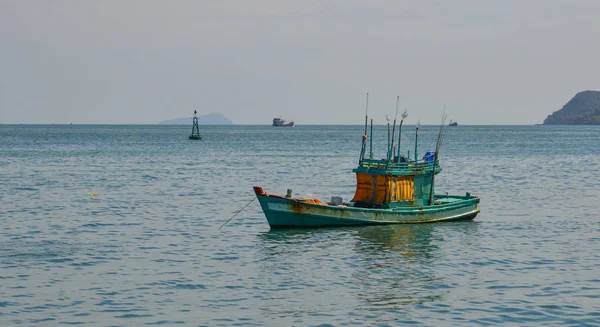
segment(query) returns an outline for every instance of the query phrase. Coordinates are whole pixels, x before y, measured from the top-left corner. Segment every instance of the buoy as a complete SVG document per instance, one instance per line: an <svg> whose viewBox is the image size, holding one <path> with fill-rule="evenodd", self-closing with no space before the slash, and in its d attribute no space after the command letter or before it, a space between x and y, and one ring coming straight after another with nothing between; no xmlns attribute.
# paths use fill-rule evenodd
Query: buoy
<svg viewBox="0 0 600 327"><path fill-rule="evenodd" d="M189 139L194 140L200 140L202 139L202 135L199 134L198 120L197 117L197 112L195 109L193 119L193 124L192 133L189 137Z"/></svg>

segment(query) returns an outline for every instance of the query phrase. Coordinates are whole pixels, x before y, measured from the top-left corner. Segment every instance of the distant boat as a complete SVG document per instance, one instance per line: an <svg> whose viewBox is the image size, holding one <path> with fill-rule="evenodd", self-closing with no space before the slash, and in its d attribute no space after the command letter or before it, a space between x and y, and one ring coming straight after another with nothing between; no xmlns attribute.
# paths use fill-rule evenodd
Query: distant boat
<svg viewBox="0 0 600 327"><path fill-rule="evenodd" d="M450 122L449 126L458 126L458 122L453 122L451 119Z"/></svg>
<svg viewBox="0 0 600 327"><path fill-rule="evenodd" d="M294 123L293 121L288 122L280 118L274 118L273 121L272 126L277 127L293 127Z"/></svg>

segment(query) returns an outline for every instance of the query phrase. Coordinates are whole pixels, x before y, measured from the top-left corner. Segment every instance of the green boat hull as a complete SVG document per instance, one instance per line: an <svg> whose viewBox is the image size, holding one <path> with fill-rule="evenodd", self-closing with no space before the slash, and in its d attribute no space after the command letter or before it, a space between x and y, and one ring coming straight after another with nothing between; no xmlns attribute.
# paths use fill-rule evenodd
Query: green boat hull
<svg viewBox="0 0 600 327"><path fill-rule="evenodd" d="M255 187L255 191L269 225L272 229L289 228L307 228L396 224L411 224L471 220L475 218L479 212L478 206L479 198L471 196L435 196L437 205L417 207L404 207L389 209L361 208L343 205L316 204L304 202L300 199L287 198L275 195L265 194L261 187Z"/></svg>

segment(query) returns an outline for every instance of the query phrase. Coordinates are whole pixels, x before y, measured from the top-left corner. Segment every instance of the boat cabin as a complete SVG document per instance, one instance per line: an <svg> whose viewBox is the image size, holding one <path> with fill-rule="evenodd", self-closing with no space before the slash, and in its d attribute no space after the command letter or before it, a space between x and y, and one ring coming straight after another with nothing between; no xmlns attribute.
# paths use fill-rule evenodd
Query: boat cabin
<svg viewBox="0 0 600 327"><path fill-rule="evenodd" d="M444 114L434 153L427 152L421 159L418 155L418 136L420 121L416 124L414 155L411 161L410 150L407 156L403 156L401 150L401 138L404 119L408 116L406 109L402 114L398 128L398 141L395 140L396 131L396 117L394 121L391 129L389 118L387 125L388 136L387 153L386 157L382 159L374 159L373 152L373 120L371 119L370 137L368 134L368 115L365 111L365 124L362 139L362 144L358 167L352 170L356 175L357 182L355 194L351 201L355 207L374 208L420 207L434 205L434 189L435 175L441 172L438 159L440 147L443 139L444 131L443 127L446 115ZM367 157L367 138L370 138L369 153ZM396 116L398 116L399 97L397 97ZM368 93L367 95L367 109L368 107Z"/></svg>
<svg viewBox="0 0 600 327"><path fill-rule="evenodd" d="M390 208L406 206L424 206L429 205L432 188L432 174L438 174L441 169L434 155L428 153L423 159L418 161L377 159L364 158L360 160L358 167L352 170L356 175L357 182L356 191L352 201L355 207L380 208Z"/></svg>

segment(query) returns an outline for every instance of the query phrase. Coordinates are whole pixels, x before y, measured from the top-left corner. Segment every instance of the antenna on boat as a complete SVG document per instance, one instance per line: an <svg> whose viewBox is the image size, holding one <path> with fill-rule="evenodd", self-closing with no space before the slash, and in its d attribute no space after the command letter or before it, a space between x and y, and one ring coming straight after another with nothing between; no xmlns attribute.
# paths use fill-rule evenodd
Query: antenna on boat
<svg viewBox="0 0 600 327"><path fill-rule="evenodd" d="M366 100L365 119L365 125L364 132L362 136L362 145L361 152L359 160L359 165L361 162L364 158L364 156L366 148L367 130L368 116L368 103L369 93L367 93Z"/></svg>
<svg viewBox="0 0 600 327"><path fill-rule="evenodd" d="M402 127L404 119L408 117L407 109L405 109L401 116L401 121L399 125L398 147L398 151L397 154L398 160L400 160L401 152L401 143L402 131Z"/></svg>
<svg viewBox="0 0 600 327"><path fill-rule="evenodd" d="M388 152L388 160L393 159L394 149L395 130L398 113L399 103L399 96L397 96L396 108L395 115L393 123L393 126L391 139L392 139L391 143L391 147L389 147Z"/></svg>
<svg viewBox="0 0 600 327"><path fill-rule="evenodd" d="M434 191L435 173L435 169L438 162L438 159L441 148L446 131L445 127L445 123L447 118L447 114L445 110L445 104L443 109L441 122L435 149L433 161L432 175L431 180L429 199L429 204L432 205L434 200Z"/></svg>

